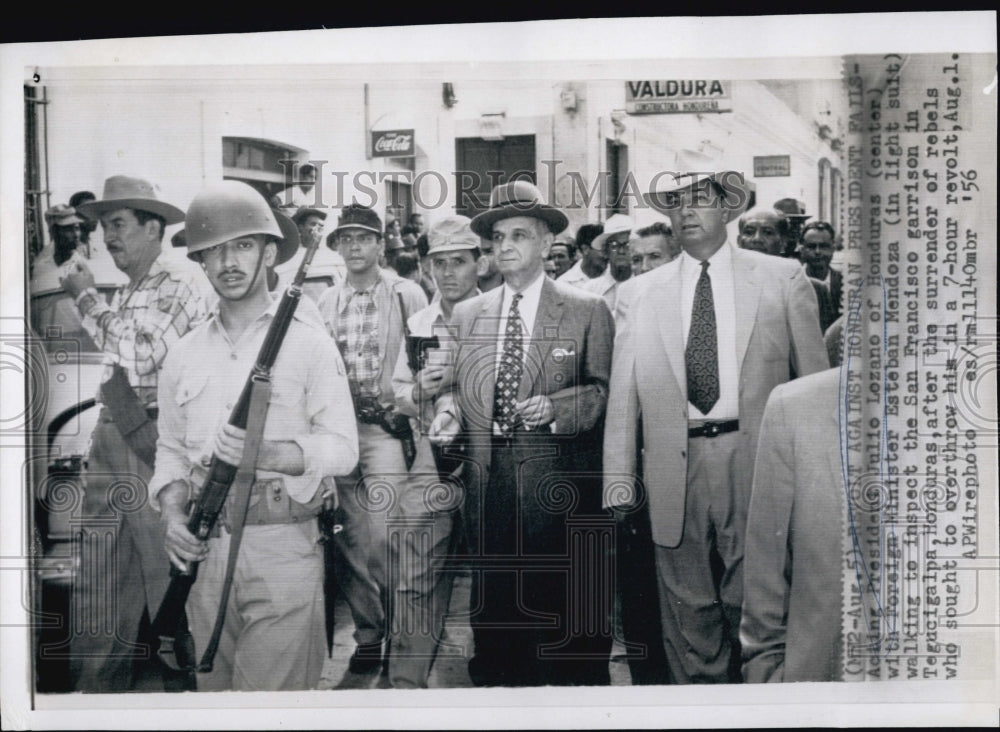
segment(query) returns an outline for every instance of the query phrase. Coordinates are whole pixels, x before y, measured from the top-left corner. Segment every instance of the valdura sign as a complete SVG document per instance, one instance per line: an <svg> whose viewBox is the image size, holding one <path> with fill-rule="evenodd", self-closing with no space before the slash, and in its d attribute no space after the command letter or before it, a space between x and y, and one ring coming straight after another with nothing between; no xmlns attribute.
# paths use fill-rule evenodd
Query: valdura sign
<svg viewBox="0 0 1000 732"><path fill-rule="evenodd" d="M414 130L410 129L398 130L372 131L372 157L412 157L415 153Z"/></svg>
<svg viewBox="0 0 1000 732"><path fill-rule="evenodd" d="M730 82L711 79L691 79L679 80L668 80L625 81L626 111L631 114L722 112L732 111Z"/></svg>

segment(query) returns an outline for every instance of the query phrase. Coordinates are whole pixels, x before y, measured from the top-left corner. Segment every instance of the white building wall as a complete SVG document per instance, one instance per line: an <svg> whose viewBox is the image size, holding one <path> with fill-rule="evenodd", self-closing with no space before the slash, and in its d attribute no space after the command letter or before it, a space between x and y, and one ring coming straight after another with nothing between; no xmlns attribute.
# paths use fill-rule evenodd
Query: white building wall
<svg viewBox="0 0 1000 732"><path fill-rule="evenodd" d="M384 214L384 183L372 181L382 172L402 170L394 161L367 158L365 83L340 70L328 77L299 81L272 73L264 78L226 78L223 72L192 79L86 80L56 77L49 85L48 134L52 203L65 202L73 192L89 188L99 196L105 177L121 173L141 176L159 184L164 199L184 208L204 183L222 177L222 137L260 137L304 148L304 158L329 161L323 167L323 202L332 207L353 200L372 204L370 188L380 197L375 206ZM614 137L612 112L624 109L624 81L558 82L534 79L459 80L453 85L457 103L451 110L443 104L440 78L417 82L387 79L368 82L368 123L378 129L414 128L416 145L416 206L431 222L441 213L451 213L455 204L455 138L480 135L479 120L483 114L504 113L504 134L535 134L538 181L544 195L551 198L548 170L541 161L566 159L590 187L606 165L606 140ZM805 201L810 213L818 213L819 159L826 156L838 168L840 159L815 133L814 125L761 83L732 81L732 113L711 114L627 115L619 139L629 145L629 166L642 191L657 171L673 170L679 149L702 149L752 178L754 155L791 155L791 177L755 179L760 206L790 194ZM602 200L595 200L589 208L572 217L575 224L605 219ZM579 95L578 110L563 110L559 93L571 86ZM635 210L640 224L656 219L654 212ZM566 169L557 170L560 199L564 194ZM807 106L822 106L811 93ZM573 135L561 147L558 134Z"/></svg>

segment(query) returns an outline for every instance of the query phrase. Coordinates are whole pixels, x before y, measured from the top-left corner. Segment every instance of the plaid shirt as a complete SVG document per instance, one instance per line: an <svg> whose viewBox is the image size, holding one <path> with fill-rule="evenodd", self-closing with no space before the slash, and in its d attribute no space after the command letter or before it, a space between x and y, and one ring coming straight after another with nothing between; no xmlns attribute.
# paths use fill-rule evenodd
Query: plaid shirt
<svg viewBox="0 0 1000 732"><path fill-rule="evenodd" d="M381 392L380 381L382 366L382 356L380 346L378 301L387 302L386 287L380 274L374 285L366 290L355 290L346 280L344 285L346 305L335 322L335 335L342 352L352 390L357 390L357 396L378 398Z"/></svg>
<svg viewBox="0 0 1000 732"><path fill-rule="evenodd" d="M84 327L104 354L105 371L101 382L111 378L113 365L119 364L127 371L129 381L141 401L148 407L156 406L158 374L168 350L173 344L207 316L207 306L194 275L196 271L166 259L163 253L153 263L148 273L137 282L118 288L109 305L89 290L79 297L78 303Z"/></svg>

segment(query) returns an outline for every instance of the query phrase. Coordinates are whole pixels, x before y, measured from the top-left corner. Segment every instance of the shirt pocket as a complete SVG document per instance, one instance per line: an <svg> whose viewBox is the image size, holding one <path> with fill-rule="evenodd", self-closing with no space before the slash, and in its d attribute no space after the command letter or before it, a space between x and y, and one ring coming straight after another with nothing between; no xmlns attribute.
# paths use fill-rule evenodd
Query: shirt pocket
<svg viewBox="0 0 1000 732"><path fill-rule="evenodd" d="M199 369L183 374L179 381L175 397L176 405L183 410L190 407L192 402L200 397L204 392L209 380L209 374L204 371Z"/></svg>

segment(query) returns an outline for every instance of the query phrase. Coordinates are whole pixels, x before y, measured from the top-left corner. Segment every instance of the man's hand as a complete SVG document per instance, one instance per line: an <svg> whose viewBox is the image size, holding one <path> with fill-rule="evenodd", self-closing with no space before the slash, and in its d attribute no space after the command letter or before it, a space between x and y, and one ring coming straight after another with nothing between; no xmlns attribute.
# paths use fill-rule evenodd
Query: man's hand
<svg viewBox="0 0 1000 732"><path fill-rule="evenodd" d="M93 275L88 266L83 261L75 260L68 264L68 270L65 275L60 278L60 283L64 290L75 300L79 294L88 288L95 286L95 280Z"/></svg>
<svg viewBox="0 0 1000 732"><path fill-rule="evenodd" d="M188 531L186 524L188 519L183 507L186 503L188 488L184 482L177 481L164 488L160 495L161 517L165 530L165 538L164 545L168 556L172 564L182 571L188 571L187 562L201 562L208 555L208 543L200 540Z"/></svg>
<svg viewBox="0 0 1000 732"><path fill-rule="evenodd" d="M527 428L534 429L550 424L554 419L554 409L551 400L546 396L536 396L517 403L517 409L521 417L523 423Z"/></svg>
<svg viewBox="0 0 1000 732"><path fill-rule="evenodd" d="M428 432L428 439L432 444L441 445L447 445L454 441L460 430L460 424L457 418L449 412L443 412L436 416L431 425Z"/></svg>
<svg viewBox="0 0 1000 732"><path fill-rule="evenodd" d="M434 397L440 392L446 370L446 366L439 364L430 364L416 373L416 400L419 401L430 399Z"/></svg>
<svg viewBox="0 0 1000 732"><path fill-rule="evenodd" d="M222 427L217 435L213 448L214 453L220 458L232 465L239 466L243 455L246 434L246 430L235 427L227 423Z"/></svg>

